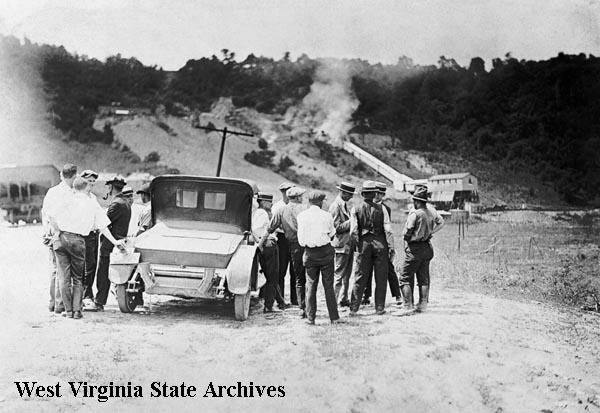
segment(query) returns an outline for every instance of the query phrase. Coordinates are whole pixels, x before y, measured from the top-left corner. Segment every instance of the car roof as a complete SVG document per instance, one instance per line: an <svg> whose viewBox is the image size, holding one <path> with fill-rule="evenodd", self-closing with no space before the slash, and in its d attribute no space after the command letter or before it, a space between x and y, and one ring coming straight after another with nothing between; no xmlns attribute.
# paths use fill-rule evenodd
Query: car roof
<svg viewBox="0 0 600 413"><path fill-rule="evenodd" d="M165 175L161 175L155 178L152 183L160 181L179 181L177 182L185 181L206 182L210 182L214 183L218 182L225 183L242 183L247 185L251 189L254 194L257 194L259 191L257 184L253 180L241 178L218 177L210 176L189 175L171 174L167 174Z"/></svg>

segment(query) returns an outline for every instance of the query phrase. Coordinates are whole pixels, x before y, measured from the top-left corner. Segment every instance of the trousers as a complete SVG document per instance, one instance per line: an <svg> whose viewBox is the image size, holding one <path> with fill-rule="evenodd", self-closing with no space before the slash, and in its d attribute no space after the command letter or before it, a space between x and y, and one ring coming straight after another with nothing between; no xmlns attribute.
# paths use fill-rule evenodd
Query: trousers
<svg viewBox="0 0 600 413"><path fill-rule="evenodd" d="M290 245L284 233L280 232L277 235L277 242L279 255L278 258L279 263L278 267L279 277L279 287L282 295L285 296L285 278L289 266L290 282L289 280L290 288L290 300L292 304L297 304L297 296L295 275L291 258Z"/></svg>
<svg viewBox="0 0 600 413"><path fill-rule="evenodd" d="M358 245L357 262L357 268L355 276L355 282L351 297L350 309L355 312L358 311L369 276L374 270L375 276L375 304L376 310L380 310L384 308L387 289L387 283L389 264L389 260L387 244L384 235L379 235L368 234L360 238Z"/></svg>
<svg viewBox="0 0 600 413"><path fill-rule="evenodd" d="M290 252L293 272L295 277L296 285L296 293L298 300L299 307L303 310L306 308L306 293L305 295L306 277L305 269L303 261L304 248L296 242L290 242Z"/></svg>
<svg viewBox="0 0 600 413"><path fill-rule="evenodd" d="M53 248L56 256L57 264L59 286L64 306L66 312L81 311L81 304L83 292L83 287L82 283L85 263L85 241L83 236L69 233L61 232L58 239L53 244Z"/></svg>
<svg viewBox="0 0 600 413"><path fill-rule="evenodd" d="M84 298L88 298L93 299L94 297L92 289L97 268L98 256L98 250L99 238L97 232L93 231L85 237L85 260L84 283Z"/></svg>
<svg viewBox="0 0 600 413"><path fill-rule="evenodd" d="M266 278L266 284L262 287L263 291L263 295L265 302L265 308L272 308L274 301L277 301L280 306L284 308L285 302L279 288L279 273L278 268L279 260L278 247L275 242L268 241L259 255L259 259L260 265Z"/></svg>
<svg viewBox="0 0 600 413"><path fill-rule="evenodd" d="M337 303L333 285L334 279L334 248L329 244L324 246L313 248L305 248L303 260L306 270L306 310L308 321L315 321L317 306L316 297L320 274L322 279L326 302L330 319L332 321L339 319L339 315L337 307Z"/></svg>

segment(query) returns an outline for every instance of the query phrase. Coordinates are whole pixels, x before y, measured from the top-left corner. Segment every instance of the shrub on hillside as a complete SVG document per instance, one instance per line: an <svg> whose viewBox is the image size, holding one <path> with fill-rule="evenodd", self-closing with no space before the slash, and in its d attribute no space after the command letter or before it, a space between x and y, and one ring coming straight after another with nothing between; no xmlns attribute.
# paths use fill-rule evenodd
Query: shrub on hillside
<svg viewBox="0 0 600 413"><path fill-rule="evenodd" d="M157 151L152 151L145 156L144 161L145 162L156 162L160 161L160 156Z"/></svg>
<svg viewBox="0 0 600 413"><path fill-rule="evenodd" d="M244 155L244 159L248 162L261 167L266 167L273 168L273 158L275 155L275 151L265 150L259 151L252 151Z"/></svg>
<svg viewBox="0 0 600 413"><path fill-rule="evenodd" d="M295 165L294 161L287 156L284 156L280 158L280 159L277 170L278 172L282 172L288 170L290 167Z"/></svg>

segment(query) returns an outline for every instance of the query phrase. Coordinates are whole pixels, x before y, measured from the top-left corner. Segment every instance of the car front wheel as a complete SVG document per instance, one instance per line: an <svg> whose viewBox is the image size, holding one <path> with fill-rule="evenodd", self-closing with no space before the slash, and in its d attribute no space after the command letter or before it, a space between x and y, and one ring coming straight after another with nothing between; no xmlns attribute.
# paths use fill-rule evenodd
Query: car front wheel
<svg viewBox="0 0 600 413"><path fill-rule="evenodd" d="M235 319L239 321L243 321L248 318L251 299L251 292L249 288L246 294L236 294L234 297L234 301Z"/></svg>

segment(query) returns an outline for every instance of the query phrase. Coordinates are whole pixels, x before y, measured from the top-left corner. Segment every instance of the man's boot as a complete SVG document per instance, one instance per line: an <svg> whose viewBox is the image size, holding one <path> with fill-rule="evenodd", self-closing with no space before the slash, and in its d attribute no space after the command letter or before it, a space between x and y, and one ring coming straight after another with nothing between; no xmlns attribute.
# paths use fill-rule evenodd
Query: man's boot
<svg viewBox="0 0 600 413"><path fill-rule="evenodd" d="M426 286L419 286L419 302L417 306L416 311L420 313L423 312L427 309L429 292L429 285L424 285Z"/></svg>
<svg viewBox="0 0 600 413"><path fill-rule="evenodd" d="M402 308L396 315L401 316L406 316L414 314L415 310L414 310L412 290L410 285L403 285L401 288L404 304Z"/></svg>

